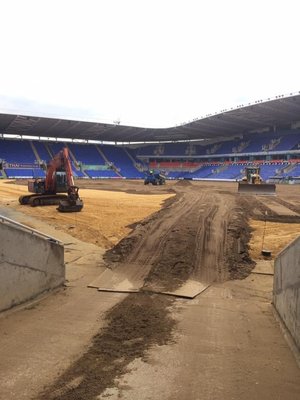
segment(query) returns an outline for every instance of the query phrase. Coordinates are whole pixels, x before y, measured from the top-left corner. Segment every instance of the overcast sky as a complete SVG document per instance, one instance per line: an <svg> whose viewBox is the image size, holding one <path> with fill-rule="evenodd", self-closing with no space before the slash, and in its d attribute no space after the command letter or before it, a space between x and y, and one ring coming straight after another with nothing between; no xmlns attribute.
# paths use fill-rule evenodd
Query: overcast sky
<svg viewBox="0 0 300 400"><path fill-rule="evenodd" d="M172 126L225 108L300 90L299 20L300 10L300 1L282 0L90 0L0 0L0 55L0 112L12 111L36 114L111 122L120 119L121 124L129 125L161 127Z"/></svg>

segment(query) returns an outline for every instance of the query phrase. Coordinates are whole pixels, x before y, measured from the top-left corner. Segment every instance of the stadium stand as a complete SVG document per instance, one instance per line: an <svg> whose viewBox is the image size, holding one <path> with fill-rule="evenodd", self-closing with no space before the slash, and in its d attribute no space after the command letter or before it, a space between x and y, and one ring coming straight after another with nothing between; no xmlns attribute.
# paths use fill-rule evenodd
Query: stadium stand
<svg viewBox="0 0 300 400"><path fill-rule="evenodd" d="M203 166L199 169L193 172L188 174L188 176L188 177L197 179L202 178L208 178L208 176L212 175L215 167L211 165L207 166ZM185 174L186 175L187 177L187 174Z"/></svg>
<svg viewBox="0 0 300 400"><path fill-rule="evenodd" d="M261 175L264 180L273 179L299 178L300 172L300 129L286 130L277 131L231 139L205 145L205 142L189 142L154 144L129 147L99 144L82 144L71 142L66 143L70 151L73 173L75 178L90 178L94 179L113 178L144 179L144 171L148 169L159 169L165 172L168 179L198 179L221 180L239 180L243 175L243 166L255 163L261 165ZM46 163L66 145L62 142L29 140L12 140L6 139L0 139L0 178L32 178L45 176L45 172L41 167L42 163Z"/></svg>
<svg viewBox="0 0 300 400"><path fill-rule="evenodd" d="M300 142L300 133L298 132L299 133L288 134L285 136L280 137L279 142L274 149L274 150L279 151L285 151L293 149L296 145L296 149L297 149Z"/></svg>
<svg viewBox="0 0 300 400"><path fill-rule="evenodd" d="M88 177L92 179L111 178L120 178L120 177L115 171L111 170L85 170L85 172L88 176Z"/></svg>
<svg viewBox="0 0 300 400"><path fill-rule="evenodd" d="M234 180L239 178L243 175L242 168L240 165L229 165L219 172L218 169L215 174L215 178L218 179L226 179Z"/></svg>
<svg viewBox="0 0 300 400"><path fill-rule="evenodd" d="M123 148L109 145L102 145L101 148L102 151L109 163L113 164L121 175L121 176L132 179L143 178L144 174L135 167L133 162L126 152Z"/></svg>
<svg viewBox="0 0 300 400"><path fill-rule="evenodd" d="M68 146L72 153L75 157L77 162L82 163L88 165L105 165L105 161L97 149L95 145L91 145L87 144L84 145L80 144L73 144L69 143Z"/></svg>
<svg viewBox="0 0 300 400"><path fill-rule="evenodd" d="M4 170L8 178L33 178L33 171L32 169L22 168L5 168Z"/></svg>
<svg viewBox="0 0 300 400"><path fill-rule="evenodd" d="M36 159L35 155L32 149L29 141L25 141L7 140L6 139L1 141L0 155L0 159L4 160L9 163L35 163Z"/></svg>
<svg viewBox="0 0 300 400"><path fill-rule="evenodd" d="M35 149L41 161L43 161L47 163L51 158L51 156L48 151L45 145L47 144L43 142L33 141L35 142L32 142Z"/></svg>
<svg viewBox="0 0 300 400"><path fill-rule="evenodd" d="M32 170L32 174L33 176L31 177L36 178L42 178L46 176L46 174L44 170L40 168L35 168L33 169Z"/></svg>

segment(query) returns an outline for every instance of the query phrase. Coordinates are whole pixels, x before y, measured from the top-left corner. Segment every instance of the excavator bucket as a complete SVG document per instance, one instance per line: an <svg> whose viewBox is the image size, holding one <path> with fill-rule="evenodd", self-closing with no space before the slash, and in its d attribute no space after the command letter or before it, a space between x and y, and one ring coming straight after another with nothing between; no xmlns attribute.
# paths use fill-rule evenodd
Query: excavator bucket
<svg viewBox="0 0 300 400"><path fill-rule="evenodd" d="M68 199L67 199L59 201L59 207L58 205L57 210L60 212L79 212L81 211L83 207L83 203L81 199L77 199L76 201L71 201Z"/></svg>
<svg viewBox="0 0 300 400"><path fill-rule="evenodd" d="M238 185L238 193L242 194L257 195L261 195L272 196L276 195L276 185L274 184L263 183L259 184L251 184L243 182L239 182Z"/></svg>

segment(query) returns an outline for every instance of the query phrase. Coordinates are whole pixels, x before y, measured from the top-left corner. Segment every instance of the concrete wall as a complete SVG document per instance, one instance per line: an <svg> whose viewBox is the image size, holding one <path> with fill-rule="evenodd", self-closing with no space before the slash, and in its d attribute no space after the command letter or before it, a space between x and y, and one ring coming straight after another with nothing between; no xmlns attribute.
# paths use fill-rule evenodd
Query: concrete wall
<svg viewBox="0 0 300 400"><path fill-rule="evenodd" d="M55 288L63 284L65 280L64 249L62 245L56 241L38 234L24 228L2 221L0 224L0 311L6 310L27 300L31 299L47 290Z"/></svg>
<svg viewBox="0 0 300 400"><path fill-rule="evenodd" d="M273 300L274 305L293 338L298 348L300 349L300 236L292 242L279 254L275 260L274 269L274 277Z"/></svg>

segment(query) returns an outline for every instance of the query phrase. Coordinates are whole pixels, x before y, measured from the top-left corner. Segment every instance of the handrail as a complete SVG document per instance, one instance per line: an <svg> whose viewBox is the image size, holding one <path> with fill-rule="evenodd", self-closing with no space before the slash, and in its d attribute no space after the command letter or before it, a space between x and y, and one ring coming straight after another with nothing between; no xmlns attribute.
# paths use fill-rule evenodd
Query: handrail
<svg viewBox="0 0 300 400"><path fill-rule="evenodd" d="M35 229L29 227L13 220L8 218L1 215L0 216L0 222L12 224L13 225L21 228L29 232L34 235L37 235L53 242L59 243L63 243L61 241L48 235L41 232Z"/></svg>

